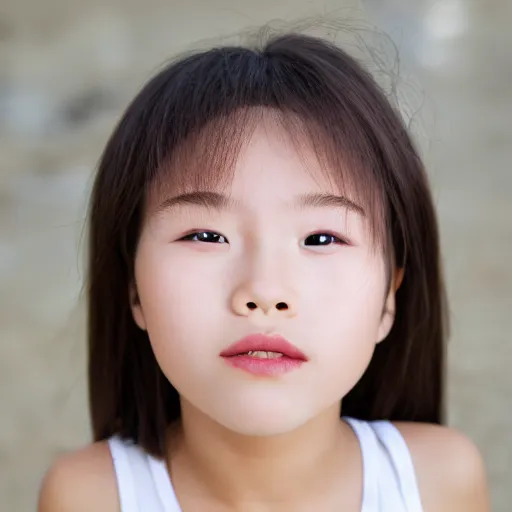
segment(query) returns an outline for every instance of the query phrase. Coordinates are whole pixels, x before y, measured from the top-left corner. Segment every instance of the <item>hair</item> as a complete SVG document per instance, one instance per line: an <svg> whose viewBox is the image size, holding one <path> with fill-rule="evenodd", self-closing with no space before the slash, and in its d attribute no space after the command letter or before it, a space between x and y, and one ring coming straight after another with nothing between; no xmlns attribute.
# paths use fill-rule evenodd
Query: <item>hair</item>
<svg viewBox="0 0 512 512"><path fill-rule="evenodd" d="M335 45L321 39L293 33L272 38L262 47L225 46L190 55L168 65L146 84L127 109L106 145L95 179L90 206L88 278L88 376L90 410L94 440L103 440L115 434L129 438L155 456L164 455L166 428L181 416L179 395L158 366L146 332L135 326L128 291L134 280L134 262L148 194L156 186L208 188L217 183L227 183L240 149L257 123L268 114L287 129L300 151L300 142L306 139L339 185L348 184L365 206L373 231L392 267L405 269L404 278L397 292L394 325L385 341L377 345L369 366L355 387L342 400L341 415L368 420L380 419L441 423L443 419L444 342L447 332L446 302L440 263L438 227L425 170L402 119L370 74L357 61Z"/></svg>

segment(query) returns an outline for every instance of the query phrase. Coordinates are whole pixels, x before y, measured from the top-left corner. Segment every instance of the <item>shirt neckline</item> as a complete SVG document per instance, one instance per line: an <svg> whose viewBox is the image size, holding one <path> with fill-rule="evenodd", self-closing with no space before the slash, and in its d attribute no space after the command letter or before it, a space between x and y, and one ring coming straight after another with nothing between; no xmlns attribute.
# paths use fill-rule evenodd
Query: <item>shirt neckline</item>
<svg viewBox="0 0 512 512"><path fill-rule="evenodd" d="M369 425L365 422L351 418L343 418L352 429L358 441L361 453L363 470L363 491L361 507L361 512L373 512L378 509L378 492L375 466L369 462L372 460L371 452L375 450L372 444L376 444L375 436ZM148 454L149 463L151 471L160 501L165 512L182 512L167 466L164 460L158 459Z"/></svg>

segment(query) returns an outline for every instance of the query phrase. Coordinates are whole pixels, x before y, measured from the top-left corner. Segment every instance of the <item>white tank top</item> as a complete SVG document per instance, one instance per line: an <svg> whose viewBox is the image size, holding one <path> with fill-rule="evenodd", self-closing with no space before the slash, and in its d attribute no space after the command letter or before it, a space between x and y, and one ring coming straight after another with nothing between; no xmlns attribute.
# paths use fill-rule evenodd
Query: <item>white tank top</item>
<svg viewBox="0 0 512 512"><path fill-rule="evenodd" d="M360 443L363 462L363 495L361 512L423 512L420 496L410 452L401 434L393 424L387 421L377 421L369 422L348 418L344 418L353 429ZM164 461L151 456L137 446L114 436L108 440L115 470L122 512L182 512L175 493Z"/></svg>

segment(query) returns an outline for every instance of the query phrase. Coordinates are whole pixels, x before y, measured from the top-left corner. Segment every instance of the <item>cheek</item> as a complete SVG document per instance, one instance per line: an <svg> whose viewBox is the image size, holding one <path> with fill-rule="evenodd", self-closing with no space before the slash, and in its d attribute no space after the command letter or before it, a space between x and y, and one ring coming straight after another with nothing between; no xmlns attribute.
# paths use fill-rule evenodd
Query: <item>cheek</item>
<svg viewBox="0 0 512 512"><path fill-rule="evenodd" d="M303 272L303 280L300 286L309 292L303 294L304 312L311 318L317 318L316 325L323 325L323 329L334 329L347 333L353 333L353 338L366 338L379 327L383 312L386 281L384 263L376 256L365 254L365 251L353 248L347 250L346 254L341 254L339 258L332 258Z"/></svg>
<svg viewBox="0 0 512 512"><path fill-rule="evenodd" d="M178 375L183 368L201 371L201 365L208 357L193 357L200 353L206 355L215 350L216 346L212 334L220 331L222 320L222 308L226 300L223 296L224 291L219 279L219 269L193 264L190 258L183 257L184 252L166 250L152 251L141 248L136 264L137 285L147 328L153 351L163 371L168 377Z"/></svg>
<svg viewBox="0 0 512 512"><path fill-rule="evenodd" d="M333 261L332 266L326 265L322 271L318 271L306 277L309 282L303 285L311 290L304 298L303 310L305 317L303 325L305 334L309 340L314 340L315 353L319 366L326 370L317 377L323 381L319 386L346 394L357 382L367 368L379 337L379 330L383 316L385 288L385 277L384 266L376 257L363 257L354 250L341 265Z"/></svg>

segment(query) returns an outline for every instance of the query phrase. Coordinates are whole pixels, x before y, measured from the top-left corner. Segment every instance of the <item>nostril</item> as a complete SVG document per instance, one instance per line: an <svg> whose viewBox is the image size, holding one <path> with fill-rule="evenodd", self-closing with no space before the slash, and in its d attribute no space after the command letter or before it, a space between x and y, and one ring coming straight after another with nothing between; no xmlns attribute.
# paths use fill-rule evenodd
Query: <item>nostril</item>
<svg viewBox="0 0 512 512"><path fill-rule="evenodd" d="M281 310L288 310L288 306L287 304L283 302L280 302L276 304L276 309Z"/></svg>
<svg viewBox="0 0 512 512"><path fill-rule="evenodd" d="M249 302L248 301L247 306L250 310L253 310L257 308L257 305L253 302Z"/></svg>

